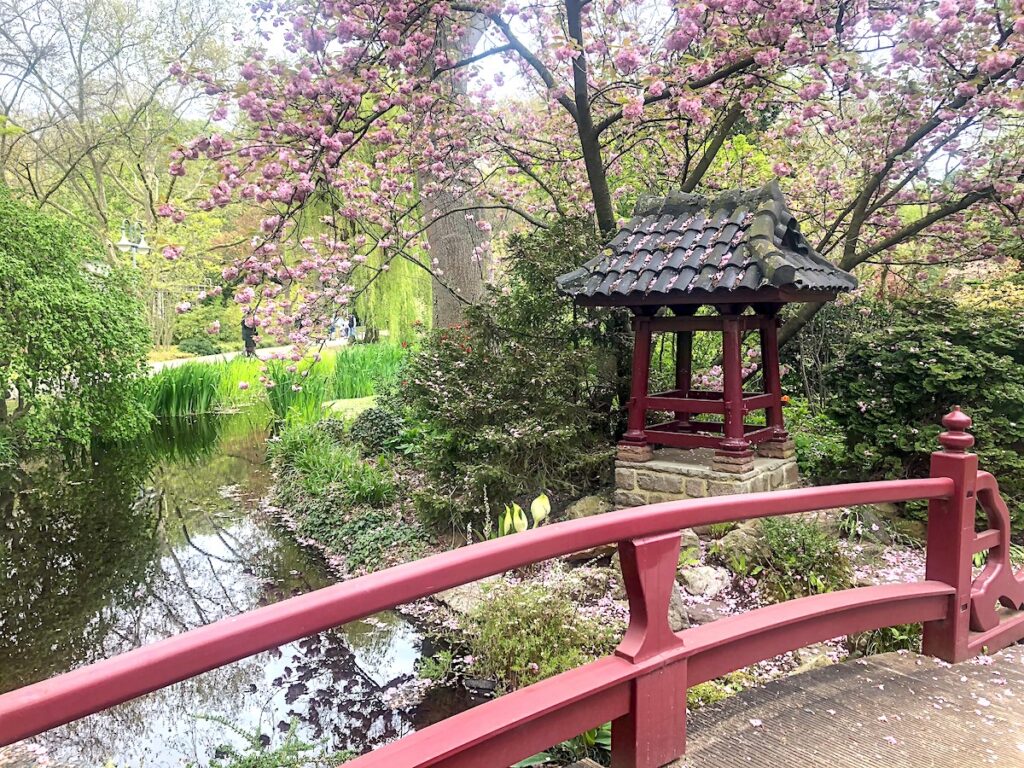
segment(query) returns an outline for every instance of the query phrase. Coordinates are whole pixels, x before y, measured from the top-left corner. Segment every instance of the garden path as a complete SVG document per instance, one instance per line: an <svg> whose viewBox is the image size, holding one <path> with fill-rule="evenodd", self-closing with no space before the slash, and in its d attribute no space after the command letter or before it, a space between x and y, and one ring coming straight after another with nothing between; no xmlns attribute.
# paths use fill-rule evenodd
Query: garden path
<svg viewBox="0 0 1024 768"><path fill-rule="evenodd" d="M160 361L154 361L149 363L151 373L156 373L165 369L178 367L187 363L212 363L225 362L244 354L241 350L212 355L189 357ZM291 345L261 348L257 349L257 356L264 359L276 354L286 353L292 349ZM324 347L329 348L340 347L348 342L344 339L338 339L325 342Z"/></svg>
<svg viewBox="0 0 1024 768"><path fill-rule="evenodd" d="M672 765L678 768L730 768L756 766L791 768L973 768L985 765L1024 766L1024 646L1014 646L999 653L953 666L932 658L906 653L891 653L833 665L775 681L690 714L686 757Z"/></svg>

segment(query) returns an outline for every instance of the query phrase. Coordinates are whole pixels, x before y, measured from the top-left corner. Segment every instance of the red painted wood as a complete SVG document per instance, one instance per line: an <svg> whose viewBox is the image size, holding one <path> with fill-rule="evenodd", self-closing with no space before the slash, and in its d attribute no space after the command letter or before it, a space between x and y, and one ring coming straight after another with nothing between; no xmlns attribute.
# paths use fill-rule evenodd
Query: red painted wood
<svg viewBox="0 0 1024 768"><path fill-rule="evenodd" d="M631 682L644 668L615 657L607 657L495 699L385 746L346 764L346 768L422 768L430 766L449 768L474 768L506 766L537 753L558 742L610 721L614 721L630 710Z"/></svg>
<svg viewBox="0 0 1024 768"><path fill-rule="evenodd" d="M657 394L644 398L644 407L648 410L671 411L683 414L724 414L726 406L724 402L701 399L694 399L679 397L667 397Z"/></svg>
<svg viewBox="0 0 1024 768"><path fill-rule="evenodd" d="M689 684L694 685L719 677L729 672L788 651L843 635L898 624L931 621L946 614L953 589L945 583L924 581L910 584L890 584L823 594L772 605L680 632L685 649L684 654L689 660Z"/></svg>
<svg viewBox="0 0 1024 768"><path fill-rule="evenodd" d="M640 538L620 543L619 548L621 569L630 609L630 621L625 634L616 651L616 655L636 663L658 655L681 644L671 629L668 620L669 601L675 584L681 538L677 532L650 537Z"/></svg>
<svg viewBox="0 0 1024 768"><path fill-rule="evenodd" d="M664 657L669 652L682 650L683 643L669 626L668 611L677 572L681 538L678 532L624 542L619 545L620 561L630 609L630 623L614 654L634 665ZM681 754L685 746L685 697L678 694L686 689L686 665L680 661L636 678L631 685L631 700L629 712L614 721L612 726L613 764L616 768L657 768Z"/></svg>
<svg viewBox="0 0 1024 768"><path fill-rule="evenodd" d="M684 753L686 741L686 717L687 661L677 661L663 666L631 682L630 712L612 722L612 768L660 768Z"/></svg>
<svg viewBox="0 0 1024 768"><path fill-rule="evenodd" d="M645 431L646 412L644 403L649 391L649 375L652 333L651 329L652 317L639 315L634 318L635 339L632 365L631 398L628 405L627 430L623 438L626 442L641 445L646 442Z"/></svg>
<svg viewBox="0 0 1024 768"><path fill-rule="evenodd" d="M776 440L785 440L789 437L784 427L782 404L782 390L779 354L777 317L765 318L767 322L762 326L760 334L762 370L762 376L764 384L764 390L770 401L766 411L766 423L774 428Z"/></svg>
<svg viewBox="0 0 1024 768"><path fill-rule="evenodd" d="M609 543L678 532L681 528L859 504L893 503L906 500L947 498L954 490L954 481L947 477L864 483L662 503L549 526L440 554L309 593L192 631L0 696L0 745L16 741L209 670L301 638L461 584L530 564Z"/></svg>
<svg viewBox="0 0 1024 768"><path fill-rule="evenodd" d="M677 431L675 422L648 427L646 433L649 441L655 443L678 448L718 448L722 442L722 438L712 435L705 435L694 432L685 432ZM745 438L749 443L759 443L771 440L774 436L774 432L771 427L762 427L754 425L746 425ZM714 423L696 422L691 422L692 429L711 432L720 431L722 424L717 424L718 430L713 429Z"/></svg>
<svg viewBox="0 0 1024 768"><path fill-rule="evenodd" d="M987 551L999 545L1002 538L1002 532L994 529L988 529L978 533L975 537L971 553L976 554Z"/></svg>
<svg viewBox="0 0 1024 768"><path fill-rule="evenodd" d="M968 659L972 569L978 457L965 451L973 444L973 438L966 431L972 421L957 408L942 420L948 431L939 436L943 449L933 453L931 459L931 477L947 477L954 482L954 492L945 500L934 499L929 503L927 545L926 579L948 583L956 591L950 601L946 618L924 624L922 648L924 652L952 663Z"/></svg>
<svg viewBox="0 0 1024 768"><path fill-rule="evenodd" d="M675 389L671 396L679 398L687 398L692 385L692 353L693 331L683 330L676 333ZM675 414L676 420L685 423L688 418L689 414L678 410Z"/></svg>
<svg viewBox="0 0 1024 768"><path fill-rule="evenodd" d="M727 316L722 318L723 322L722 339L722 358L725 411L724 420L724 439L719 446L720 450L731 452L743 452L749 449L750 443L744 438L743 387L742 378L740 317Z"/></svg>
<svg viewBox="0 0 1024 768"><path fill-rule="evenodd" d="M970 628L972 632L968 642L968 654L972 654L984 647L989 653L1001 649L1024 637L1024 617L1019 612L1024 606L1024 573L1015 573L1010 558L1011 515L1000 494L996 479L988 472L978 472L976 490L977 500L986 514L990 530L974 537L973 552L979 543L990 542L986 564L971 586Z"/></svg>

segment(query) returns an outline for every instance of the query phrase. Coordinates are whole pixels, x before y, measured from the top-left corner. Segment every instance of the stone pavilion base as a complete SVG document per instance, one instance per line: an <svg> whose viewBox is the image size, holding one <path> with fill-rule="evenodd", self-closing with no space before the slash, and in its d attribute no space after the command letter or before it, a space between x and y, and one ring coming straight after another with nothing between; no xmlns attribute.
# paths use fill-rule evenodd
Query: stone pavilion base
<svg viewBox="0 0 1024 768"><path fill-rule="evenodd" d="M664 448L653 451L653 459L646 461L616 460L616 486L614 501L617 509L667 501L774 490L797 487L799 480L796 458L791 456L786 458L754 457L752 470L739 474L717 471L711 467L715 456L711 449L684 450Z"/></svg>

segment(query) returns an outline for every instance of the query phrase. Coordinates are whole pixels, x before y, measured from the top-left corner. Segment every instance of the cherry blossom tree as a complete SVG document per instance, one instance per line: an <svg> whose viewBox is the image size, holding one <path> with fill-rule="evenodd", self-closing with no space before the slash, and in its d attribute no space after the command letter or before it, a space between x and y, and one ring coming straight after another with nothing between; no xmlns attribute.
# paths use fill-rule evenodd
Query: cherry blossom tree
<svg viewBox="0 0 1024 768"><path fill-rule="evenodd" d="M396 258L407 259L446 281L425 235L438 216L461 216L483 235L469 258L483 261L495 222L544 227L555 216L590 214L601 231L611 232L639 192L753 186L777 175L817 248L848 270L913 247L926 263L939 263L966 253L996 257L1000 232L1017 231L1024 194L1020 115L1024 20L1020 1L962 0L869 2L862 0L690 0L493 2L326 0L266 0L253 5L264 42L248 51L237 82L221 82L204 72L174 73L200 82L221 101L215 118L234 117L234 127L178 149L170 169L179 175L201 155L219 164L221 177L203 207L248 201L267 209L249 255L224 268L225 285L261 330L302 344L316 337L320 321L354 298L353 271L373 268L372 281ZM810 305L783 330L788 339L814 314ZM480 41L470 49L450 44L475 29ZM443 193L450 201L441 212L429 202ZM284 40L280 57L266 53L277 39ZM997 226L973 226L979 216Z"/></svg>

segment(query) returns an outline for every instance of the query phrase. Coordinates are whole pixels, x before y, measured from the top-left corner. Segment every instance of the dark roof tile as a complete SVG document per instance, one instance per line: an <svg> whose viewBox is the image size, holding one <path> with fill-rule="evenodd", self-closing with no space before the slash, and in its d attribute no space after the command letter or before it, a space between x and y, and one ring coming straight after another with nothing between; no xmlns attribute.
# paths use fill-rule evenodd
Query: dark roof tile
<svg viewBox="0 0 1024 768"><path fill-rule="evenodd" d="M558 277L559 289L574 297L664 295L669 302L672 294L684 294L696 291L715 293L738 289L789 288L828 292L850 291L857 286L857 280L816 253L800 232L798 224L788 209L776 181L758 190L726 192L714 199L678 192L663 198L641 198L631 220L609 241L602 253L573 272Z"/></svg>

